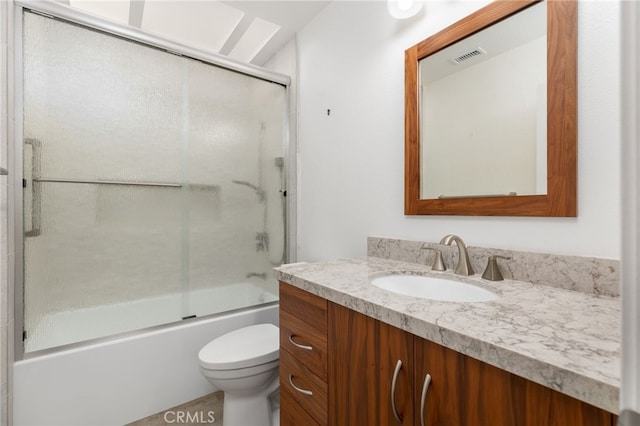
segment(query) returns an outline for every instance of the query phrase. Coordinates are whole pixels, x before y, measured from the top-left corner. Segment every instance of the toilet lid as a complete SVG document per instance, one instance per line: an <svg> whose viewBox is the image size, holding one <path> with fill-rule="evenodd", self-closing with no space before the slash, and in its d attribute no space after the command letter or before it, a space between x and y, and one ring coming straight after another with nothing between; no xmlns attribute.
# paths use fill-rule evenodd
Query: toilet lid
<svg viewBox="0 0 640 426"><path fill-rule="evenodd" d="M279 328L272 324L258 324L235 330L214 339L201 349L199 353L200 364L203 368L215 370L225 370L243 368L259 365L279 359Z"/></svg>

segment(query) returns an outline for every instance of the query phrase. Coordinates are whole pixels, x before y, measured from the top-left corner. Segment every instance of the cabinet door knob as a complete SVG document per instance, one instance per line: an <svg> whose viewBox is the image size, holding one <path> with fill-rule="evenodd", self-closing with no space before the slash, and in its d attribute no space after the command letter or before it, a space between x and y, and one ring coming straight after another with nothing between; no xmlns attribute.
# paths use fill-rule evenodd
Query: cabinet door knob
<svg viewBox="0 0 640 426"><path fill-rule="evenodd" d="M393 374L391 390L391 399L392 411L394 416L398 423L402 424L402 418L398 412L395 403L395 395L396 385L399 373L402 367L402 361L398 360Z"/></svg>
<svg viewBox="0 0 640 426"><path fill-rule="evenodd" d="M308 345L304 345L297 343L293 340L293 336L291 333L289 336L289 340L291 344L298 348L311 351L312 349L313 351L313 347Z"/></svg>
<svg viewBox="0 0 640 426"><path fill-rule="evenodd" d="M291 374L289 374L289 382L292 387L297 391L306 395L312 396L313 394L313 392L312 391L300 388L293 383L293 375Z"/></svg>
<svg viewBox="0 0 640 426"><path fill-rule="evenodd" d="M420 417L421 415L421 426L425 426L425 414L424 416L425 409L426 399L429 386L431 381L431 377L430 374L426 374L425 379L423 386L421 398L421 409L420 407L421 412Z"/></svg>

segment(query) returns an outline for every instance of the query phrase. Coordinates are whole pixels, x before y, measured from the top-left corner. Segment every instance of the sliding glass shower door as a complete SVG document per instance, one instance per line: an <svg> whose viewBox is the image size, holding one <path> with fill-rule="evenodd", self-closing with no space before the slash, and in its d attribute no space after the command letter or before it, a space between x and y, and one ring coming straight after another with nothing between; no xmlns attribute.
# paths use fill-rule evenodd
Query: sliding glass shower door
<svg viewBox="0 0 640 426"><path fill-rule="evenodd" d="M27 12L23 15L24 309L25 353L181 320L270 302L277 299L277 283L271 277L271 268L285 259L284 159L286 90L284 86L55 19Z"/></svg>

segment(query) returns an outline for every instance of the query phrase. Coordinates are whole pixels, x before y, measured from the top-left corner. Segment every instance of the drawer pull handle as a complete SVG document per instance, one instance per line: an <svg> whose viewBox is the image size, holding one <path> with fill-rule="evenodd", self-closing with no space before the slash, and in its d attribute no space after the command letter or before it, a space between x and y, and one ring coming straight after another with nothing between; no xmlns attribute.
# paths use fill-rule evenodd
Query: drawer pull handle
<svg viewBox="0 0 640 426"><path fill-rule="evenodd" d="M290 334L289 336L289 340L291 344L298 348L311 351L312 349L313 351L313 347L308 345L304 345L297 343L293 340L293 335Z"/></svg>
<svg viewBox="0 0 640 426"><path fill-rule="evenodd" d="M303 389L296 386L293 382L293 375L291 374L289 374L289 382L292 387L297 391L306 395L312 396L313 395L312 391Z"/></svg>
<svg viewBox="0 0 640 426"><path fill-rule="evenodd" d="M391 397L392 411L394 416L398 423L402 424L402 418L398 412L396 407L395 400L396 383L398 378L399 373L402 367L402 361L398 360L393 374L391 390Z"/></svg>
<svg viewBox="0 0 640 426"><path fill-rule="evenodd" d="M426 399L429 386L431 381L431 377L430 374L426 374L425 379L423 386L421 400L421 426L425 426L425 417L424 415Z"/></svg>

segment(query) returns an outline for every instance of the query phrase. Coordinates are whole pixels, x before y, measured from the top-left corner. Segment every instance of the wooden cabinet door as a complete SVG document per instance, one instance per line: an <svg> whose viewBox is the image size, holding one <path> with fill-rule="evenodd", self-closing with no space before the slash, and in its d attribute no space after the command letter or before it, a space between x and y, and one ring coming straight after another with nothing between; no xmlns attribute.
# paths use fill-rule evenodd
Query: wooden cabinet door
<svg viewBox="0 0 640 426"><path fill-rule="evenodd" d="M378 374L379 378L379 396L378 409L380 413L381 426L394 426L399 425L410 426L414 425L414 405L413 391L414 377L413 346L414 336L402 330L378 321L378 352L380 357Z"/></svg>
<svg viewBox="0 0 640 426"><path fill-rule="evenodd" d="M616 424L614 415L606 411L546 387L518 377L520 381L524 382L525 394L525 418L521 420L519 424L530 426L542 424L553 426L575 425L580 426L608 426Z"/></svg>
<svg viewBox="0 0 640 426"><path fill-rule="evenodd" d="M377 320L330 302L328 308L328 396L329 424L339 426L380 425L377 407L378 395L378 365L376 329Z"/></svg>
<svg viewBox="0 0 640 426"><path fill-rule="evenodd" d="M468 406L459 404L466 399L467 390L466 375L462 374L464 370L464 362L462 358L457 357L455 353L449 353L444 347L433 344L429 341L416 338L414 342L415 348L415 367L416 377L414 389L417 424L421 424L421 418L424 418L424 425L456 425L461 426L468 425L467 416ZM420 410L424 381L428 373L431 378L425 401L424 412Z"/></svg>
<svg viewBox="0 0 640 426"><path fill-rule="evenodd" d="M413 335L344 307L329 303L329 317L328 344L329 424L343 426L375 426L414 425L413 396ZM393 413L393 403L401 422L397 421ZM401 364L397 369L394 388L393 379L399 360ZM391 401L392 388L395 389L394 402Z"/></svg>
<svg viewBox="0 0 640 426"><path fill-rule="evenodd" d="M415 337L415 362L417 378L414 388L416 399L416 424L420 424L420 395L422 383L418 378L427 374L431 374L431 382L428 390L424 412L425 425L438 426L611 426L613 419L612 414L558 392L429 341Z"/></svg>

